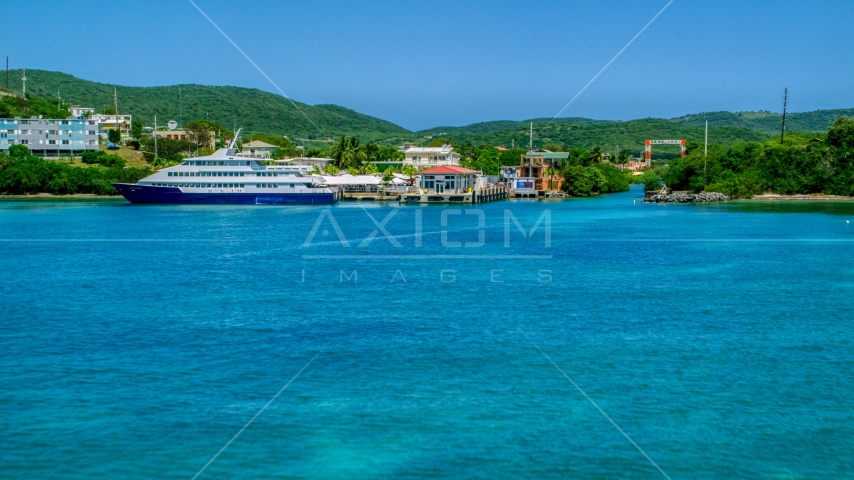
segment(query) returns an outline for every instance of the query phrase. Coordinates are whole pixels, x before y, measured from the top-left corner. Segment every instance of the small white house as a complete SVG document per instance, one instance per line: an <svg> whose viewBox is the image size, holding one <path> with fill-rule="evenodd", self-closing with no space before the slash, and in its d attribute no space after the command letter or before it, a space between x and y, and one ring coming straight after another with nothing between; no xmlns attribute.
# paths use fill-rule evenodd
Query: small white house
<svg viewBox="0 0 854 480"><path fill-rule="evenodd" d="M74 105L69 107L72 116L77 117L83 117L87 115L94 115L94 108L86 107L82 107Z"/></svg>
<svg viewBox="0 0 854 480"><path fill-rule="evenodd" d="M452 150L452 146L448 144L441 147L409 147L404 150L404 159L403 164L409 164L418 167L453 166L459 166L460 160L460 155Z"/></svg>
<svg viewBox="0 0 854 480"><path fill-rule="evenodd" d="M466 193L478 186L478 178L481 174L478 171L456 166L441 166L420 171L418 175L418 183L420 191L425 191L429 193L434 192L438 194L445 193Z"/></svg>
<svg viewBox="0 0 854 480"><path fill-rule="evenodd" d="M255 140L247 143L243 144L242 149L242 153L254 156L263 156L266 154L271 155L279 147L267 143L262 141Z"/></svg>

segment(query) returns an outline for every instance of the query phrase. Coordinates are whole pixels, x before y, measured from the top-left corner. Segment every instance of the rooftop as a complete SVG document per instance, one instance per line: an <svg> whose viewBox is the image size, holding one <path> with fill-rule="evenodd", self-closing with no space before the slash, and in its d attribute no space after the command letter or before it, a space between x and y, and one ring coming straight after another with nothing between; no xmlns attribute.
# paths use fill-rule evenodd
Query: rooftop
<svg viewBox="0 0 854 480"><path fill-rule="evenodd" d="M566 152L551 152L547 150L538 150L534 151L529 151L524 157L531 157L549 159L567 159L570 153Z"/></svg>
<svg viewBox="0 0 854 480"><path fill-rule="evenodd" d="M478 171L456 166L438 166L440 167L429 168L431 169L422 170L418 172L419 175L426 174L475 174L480 173Z"/></svg>
<svg viewBox="0 0 854 480"><path fill-rule="evenodd" d="M452 145L447 144L440 147L415 147L413 146L405 148L404 152L425 153L451 153L453 148Z"/></svg>
<svg viewBox="0 0 854 480"><path fill-rule="evenodd" d="M277 146L269 144L265 142L257 140L254 140L244 144L243 145L244 148L278 148Z"/></svg>

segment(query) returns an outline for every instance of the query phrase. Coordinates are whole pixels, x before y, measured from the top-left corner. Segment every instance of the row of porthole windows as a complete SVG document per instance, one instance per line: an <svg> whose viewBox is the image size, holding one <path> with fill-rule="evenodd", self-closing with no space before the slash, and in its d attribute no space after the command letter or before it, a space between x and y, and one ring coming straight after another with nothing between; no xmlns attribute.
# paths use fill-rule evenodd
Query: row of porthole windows
<svg viewBox="0 0 854 480"><path fill-rule="evenodd" d="M167 172L167 176L192 177L196 177L229 176L227 177L238 176L243 177L245 172ZM278 177L278 172L260 172L255 174L258 176L267 176Z"/></svg>
<svg viewBox="0 0 854 480"><path fill-rule="evenodd" d="M153 183L154 186L180 187L195 188L245 188L245 184L221 183ZM257 188L279 188L279 184L256 184ZM292 189L295 184L289 184Z"/></svg>
<svg viewBox="0 0 854 480"><path fill-rule="evenodd" d="M244 188L244 184L224 183L153 183L154 186L178 187L199 188Z"/></svg>
<svg viewBox="0 0 854 480"><path fill-rule="evenodd" d="M168 172L168 176L179 176L186 177L188 176L193 177L202 176L206 177L217 176L226 176L230 177L235 176L244 176L244 172Z"/></svg>
<svg viewBox="0 0 854 480"><path fill-rule="evenodd" d="M243 165L247 166L251 165L249 161L210 161L193 160L189 161L185 161L184 164L186 165L209 166L235 165L239 166Z"/></svg>

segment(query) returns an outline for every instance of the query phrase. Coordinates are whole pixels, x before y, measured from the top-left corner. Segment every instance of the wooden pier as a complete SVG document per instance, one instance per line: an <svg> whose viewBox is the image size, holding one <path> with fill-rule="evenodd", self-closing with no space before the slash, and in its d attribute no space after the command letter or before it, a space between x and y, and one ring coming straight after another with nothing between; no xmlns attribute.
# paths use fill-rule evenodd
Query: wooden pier
<svg viewBox="0 0 854 480"><path fill-rule="evenodd" d="M504 199L508 198L508 188L502 184L496 184L469 192L450 192L446 191L440 192L433 191L401 194L398 201L402 204L470 204L485 203Z"/></svg>

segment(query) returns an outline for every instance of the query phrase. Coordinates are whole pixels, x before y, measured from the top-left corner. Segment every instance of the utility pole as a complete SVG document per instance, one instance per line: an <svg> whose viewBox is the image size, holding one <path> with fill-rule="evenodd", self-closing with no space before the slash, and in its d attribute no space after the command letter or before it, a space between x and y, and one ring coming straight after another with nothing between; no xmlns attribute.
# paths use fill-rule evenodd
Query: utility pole
<svg viewBox="0 0 854 480"><path fill-rule="evenodd" d="M154 132L155 152L155 159L158 155L158 145L157 140L158 134L157 136L157 131L156 114L154 117Z"/></svg>
<svg viewBox="0 0 854 480"><path fill-rule="evenodd" d="M530 126L529 145L529 162L528 177L533 177L533 156L530 154L533 150L533 145L532 141L533 137L533 123L531 122Z"/></svg>
<svg viewBox="0 0 854 480"><path fill-rule="evenodd" d="M57 92L58 98L58 113L61 109L61 100L60 91L59 88Z"/></svg>
<svg viewBox="0 0 854 480"><path fill-rule="evenodd" d="M121 134L121 129L119 123L119 114L117 106L117 87L114 86L114 97L115 119L115 125L116 127L119 131Z"/></svg>
<svg viewBox="0 0 854 480"><path fill-rule="evenodd" d="M6 90L9 91L9 60L7 55L6 60Z"/></svg>
<svg viewBox="0 0 854 480"><path fill-rule="evenodd" d="M532 151L533 149L532 145L533 131L533 126L532 121L530 125L529 144L529 151Z"/></svg>
<svg viewBox="0 0 854 480"><path fill-rule="evenodd" d="M705 132L704 153L704 178L706 177L707 163L708 141L708 120L706 120Z"/></svg>
<svg viewBox="0 0 854 480"><path fill-rule="evenodd" d="M26 71L27 70L23 69L22 74L22 94L26 99L26 74L25 76Z"/></svg>
<svg viewBox="0 0 854 480"><path fill-rule="evenodd" d="M707 156L708 150L708 120L706 120L705 131L704 153L704 156Z"/></svg>
<svg viewBox="0 0 854 480"><path fill-rule="evenodd" d="M787 105L787 88L785 88L784 91L784 100L782 122L781 135L781 139L780 141L781 145L783 144L785 131L785 125Z"/></svg>

